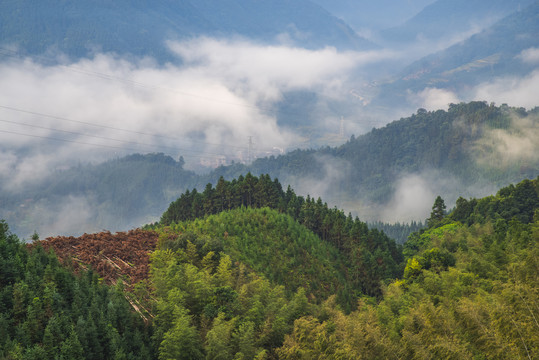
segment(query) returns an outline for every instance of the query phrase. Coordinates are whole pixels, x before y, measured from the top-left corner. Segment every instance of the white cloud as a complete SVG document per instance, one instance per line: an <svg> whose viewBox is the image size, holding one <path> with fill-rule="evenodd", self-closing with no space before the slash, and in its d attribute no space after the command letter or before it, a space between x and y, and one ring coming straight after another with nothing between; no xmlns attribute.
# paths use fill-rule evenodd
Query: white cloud
<svg viewBox="0 0 539 360"><path fill-rule="evenodd" d="M397 183L395 192L391 201L384 209L381 214L382 221L392 223L396 222L424 221L428 216L436 194L429 181L419 174L413 174L402 177Z"/></svg>
<svg viewBox="0 0 539 360"><path fill-rule="evenodd" d="M525 63L532 64L539 64L539 48L530 48L525 50L524 49L518 57L519 58Z"/></svg>
<svg viewBox="0 0 539 360"><path fill-rule="evenodd" d="M181 57L187 66L196 72L205 74L221 81L236 92L240 93L244 96L250 96L253 101L267 100L274 101L279 99L280 94L284 91L302 89L316 89L323 92L339 90L342 85L348 78L351 71L361 66L390 57L392 53L385 51L351 52L339 52L334 48L329 47L319 50L313 50L284 46L269 46L257 45L247 41L234 41L204 38L185 42L169 42L170 48Z"/></svg>
<svg viewBox="0 0 539 360"><path fill-rule="evenodd" d="M472 99L485 100L489 102L506 103L512 106L531 108L539 105L539 70L536 70L525 76L521 77L513 77L513 76L497 78L489 82L477 86L473 92Z"/></svg>
<svg viewBox="0 0 539 360"><path fill-rule="evenodd" d="M431 88L429 87L417 93L409 92L407 96L408 101L412 104L419 108L425 108L426 110L433 111L441 109L447 110L450 103L458 103L460 102L456 94L448 90L436 88Z"/></svg>
<svg viewBox="0 0 539 360"><path fill-rule="evenodd" d="M492 168L503 169L516 166L523 166L529 164L536 164L539 160L539 117L535 115L529 115L528 117L522 118L516 116L512 116L510 129L489 129L474 145L474 155L479 164L483 164Z"/></svg>

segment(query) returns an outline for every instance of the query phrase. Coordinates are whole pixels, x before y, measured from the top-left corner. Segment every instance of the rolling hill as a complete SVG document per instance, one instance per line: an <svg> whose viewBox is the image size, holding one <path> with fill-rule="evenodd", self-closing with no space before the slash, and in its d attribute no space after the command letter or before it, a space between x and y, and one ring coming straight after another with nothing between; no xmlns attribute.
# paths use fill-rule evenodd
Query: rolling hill
<svg viewBox="0 0 539 360"><path fill-rule="evenodd" d="M12 224L15 232L27 238L35 231L44 236L54 235L61 226L65 234L74 235L105 229L117 231L157 220L170 203L186 190L195 187L202 189L209 183L216 185L221 177L232 179L250 171L253 175L268 174L281 180L285 186L291 184L300 195L322 196L331 204L338 205L360 216L363 221L385 220L399 221L424 220L436 195L441 195L450 204L454 204L458 196L487 195L499 187L526 178L534 178L539 172L536 141L538 116L537 109L529 110L476 102L455 104L447 111L428 112L424 110L348 141L340 147L314 150L296 150L281 156L257 159L250 165L236 164L218 168L208 174L200 175L184 170L181 163L163 154L135 155L95 165L83 165L67 170L59 171L36 187L18 193L2 192L1 197L3 205L0 216ZM418 207L412 210L398 206L413 198ZM515 143L524 145L509 152L507 147Z"/></svg>

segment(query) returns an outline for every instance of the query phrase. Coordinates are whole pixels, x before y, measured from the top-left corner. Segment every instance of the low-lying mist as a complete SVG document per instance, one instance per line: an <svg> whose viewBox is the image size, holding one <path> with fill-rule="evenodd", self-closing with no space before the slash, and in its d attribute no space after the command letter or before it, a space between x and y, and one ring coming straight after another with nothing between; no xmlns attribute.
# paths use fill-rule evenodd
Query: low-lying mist
<svg viewBox="0 0 539 360"><path fill-rule="evenodd" d="M539 71L533 71L525 77L494 78L489 82L463 92L428 87L419 92L403 94L409 103L403 108L372 109L368 106L370 94L371 69L378 63L390 63L409 54L386 50L363 52L344 52L331 48L310 50L284 45L262 45L243 39L225 39L199 38L184 42L170 42L169 47L178 58L178 63L158 64L150 58L128 59L111 54L97 54L92 58L70 62L60 55L52 64L42 58L8 59L0 63L0 199L27 195L27 190L73 166L99 162L133 153L163 152L177 159L183 155L188 170L231 162L248 162L255 157L279 154L284 150L313 146L309 135L316 131L343 142L351 135L359 135L401 117L408 116L420 107L430 110L447 109L449 104L476 99L530 108L538 105L535 94L539 93ZM454 179L436 171L404 174L395 179L394 191L386 204L369 203L362 194L344 196L337 190L342 179L350 175L350 165L342 160L321 157L318 162L323 180L297 177L286 179L300 194L309 194L368 220L398 221L423 220L428 215L436 194L446 194L446 202L450 207L459 195L479 196L494 192L494 188L483 188L462 193L463 187ZM34 229L43 236L59 234L78 234L108 227L112 230L125 230L126 223L117 226L104 219L116 215L91 208L101 206L94 198L81 198L72 194L62 194L53 202L29 201L23 226L32 227L31 221L41 225ZM522 151L537 155L537 123L522 123L518 133L493 132L479 145L481 149L493 148L491 155L509 162ZM287 94L296 92L315 93L307 121L297 108L287 114ZM537 48L521 53L520 60L529 63L537 62ZM0 217L11 220L12 210L3 208ZM480 151L482 161L488 161L488 151ZM134 219L129 225L153 218L155 214L143 219ZM27 199L19 198L16 206L22 206ZM293 121L303 118L299 125Z"/></svg>

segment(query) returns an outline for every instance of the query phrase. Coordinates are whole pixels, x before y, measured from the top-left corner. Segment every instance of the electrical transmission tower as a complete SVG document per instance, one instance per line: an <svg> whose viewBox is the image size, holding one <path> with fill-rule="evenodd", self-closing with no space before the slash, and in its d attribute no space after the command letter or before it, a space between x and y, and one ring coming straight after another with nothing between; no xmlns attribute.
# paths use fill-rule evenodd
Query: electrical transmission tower
<svg viewBox="0 0 539 360"><path fill-rule="evenodd" d="M248 150L247 163L249 164L252 162L253 158L253 145L252 136L249 136L248 146Z"/></svg>

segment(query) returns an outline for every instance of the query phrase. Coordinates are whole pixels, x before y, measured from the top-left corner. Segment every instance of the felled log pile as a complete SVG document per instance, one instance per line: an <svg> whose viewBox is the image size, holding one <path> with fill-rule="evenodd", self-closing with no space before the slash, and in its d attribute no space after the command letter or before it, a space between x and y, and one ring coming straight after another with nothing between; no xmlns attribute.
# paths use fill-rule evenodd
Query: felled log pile
<svg viewBox="0 0 539 360"><path fill-rule="evenodd" d="M157 232L138 229L113 234L109 232L104 232L92 234L85 234L79 237L51 237L39 242L46 250L52 247L60 260L64 262L71 259L75 269L91 267L95 271L109 284L116 284L120 277L128 288L140 281L149 278L149 253L155 249L158 238Z"/></svg>

